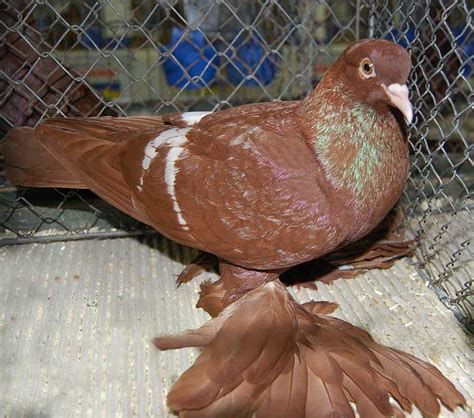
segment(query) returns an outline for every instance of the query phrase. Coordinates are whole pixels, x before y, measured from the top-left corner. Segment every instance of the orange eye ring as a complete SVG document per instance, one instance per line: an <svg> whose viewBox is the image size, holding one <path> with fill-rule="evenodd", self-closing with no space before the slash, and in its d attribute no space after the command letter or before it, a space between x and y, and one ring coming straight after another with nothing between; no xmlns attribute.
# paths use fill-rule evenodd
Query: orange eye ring
<svg viewBox="0 0 474 418"><path fill-rule="evenodd" d="M377 76L376 75L374 66L370 59L366 58L364 58L361 62L359 68L359 72L362 78L366 79Z"/></svg>

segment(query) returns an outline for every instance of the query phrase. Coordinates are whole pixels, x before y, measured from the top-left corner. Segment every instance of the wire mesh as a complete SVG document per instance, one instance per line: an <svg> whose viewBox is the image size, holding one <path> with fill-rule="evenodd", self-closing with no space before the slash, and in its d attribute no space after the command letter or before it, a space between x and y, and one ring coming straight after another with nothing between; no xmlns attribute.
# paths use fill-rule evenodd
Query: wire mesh
<svg viewBox="0 0 474 418"><path fill-rule="evenodd" d="M474 130L474 121L472 117L472 79L474 67L474 38L472 32L472 10L465 1L441 1L398 2L382 1L371 9L370 26L371 36L388 37L399 40L411 50L414 66L411 76L411 88L415 114L415 120L411 132L412 162L408 185L405 193L406 213L417 220L413 225L415 232L423 237L418 257L427 281L438 293L440 299L448 305L466 325L472 329L474 291L472 287L474 268L472 244L472 235L474 228L472 195L474 182L473 158Z"/></svg>
<svg viewBox="0 0 474 418"><path fill-rule="evenodd" d="M424 237L418 256L420 271L439 296L468 327L472 322L472 291L473 261L471 239L473 229L472 196L474 173L472 161L473 136L472 101L473 54L472 13L466 1L440 0L381 0L326 1L298 0L99 0L0 0L0 85L3 93L0 99L0 134L15 126L34 126L46 117L111 115L160 114L172 111L216 110L251 102L301 99L311 90L328 67L349 43L366 36L392 39L411 50L414 68L410 79L416 120L410 134L412 165L404 202L413 230ZM113 209L88 191L14 188L4 178L0 159L0 244L134 234L152 232L144 226Z"/></svg>

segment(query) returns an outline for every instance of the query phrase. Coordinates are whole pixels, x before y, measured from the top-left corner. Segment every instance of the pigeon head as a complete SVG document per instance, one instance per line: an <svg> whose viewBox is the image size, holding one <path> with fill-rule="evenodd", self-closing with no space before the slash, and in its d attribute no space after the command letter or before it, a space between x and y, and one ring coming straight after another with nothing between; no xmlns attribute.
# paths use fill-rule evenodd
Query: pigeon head
<svg viewBox="0 0 474 418"><path fill-rule="evenodd" d="M340 76L344 78L345 84L354 98L374 106L385 105L396 108L404 115L407 124L411 123L413 116L412 106L408 97L408 89L406 85L411 66L410 56L405 49L389 41L374 39L357 41L346 49L338 61L336 67L339 71Z"/></svg>

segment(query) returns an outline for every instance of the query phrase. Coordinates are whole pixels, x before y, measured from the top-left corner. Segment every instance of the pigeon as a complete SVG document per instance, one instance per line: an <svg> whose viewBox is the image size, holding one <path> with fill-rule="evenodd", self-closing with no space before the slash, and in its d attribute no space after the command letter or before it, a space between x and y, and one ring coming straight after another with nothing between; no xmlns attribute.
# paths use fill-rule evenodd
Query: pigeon
<svg viewBox="0 0 474 418"><path fill-rule="evenodd" d="M436 368L408 354L377 344L365 331L330 316L336 305L322 302L297 303L278 278L294 266L341 251L371 232L395 205L406 183L409 163L406 131L414 116L406 83L411 67L409 54L402 47L385 40L361 40L348 47L307 97L299 101L249 104L216 112L188 112L157 116L48 119L35 128L16 128L8 132L4 147L7 176L14 184L41 187L73 187L90 189L109 203L171 239L217 257L220 279L217 287L203 287L200 303L213 317L200 328L177 335L159 336L152 341L161 350L195 347L203 348L197 360L170 389L167 400L170 410L181 417L234 418L323 417L369 417L402 416L415 406L427 417L440 414L440 402L450 409L465 405L465 398Z"/></svg>

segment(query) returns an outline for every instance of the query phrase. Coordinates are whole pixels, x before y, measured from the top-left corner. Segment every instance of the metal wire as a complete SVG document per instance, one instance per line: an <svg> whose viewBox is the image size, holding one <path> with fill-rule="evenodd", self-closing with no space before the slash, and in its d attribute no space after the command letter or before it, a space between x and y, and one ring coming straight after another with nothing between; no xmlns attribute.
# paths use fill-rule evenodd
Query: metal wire
<svg viewBox="0 0 474 418"><path fill-rule="evenodd" d="M472 117L472 80L474 68L473 56L472 11L465 1L427 1L400 1L395 4L389 1L378 2L371 10L372 34L377 37L400 37L409 47L413 57L414 69L411 76L411 88L415 111L415 120L411 132L412 162L408 186L405 192L406 213L416 219L415 232L424 238L418 255L421 266L425 271L428 284L436 289L441 300L450 307L465 324L472 329L474 290L472 286L474 273L472 238L474 227L472 194L474 182L473 162L474 124Z"/></svg>
<svg viewBox="0 0 474 418"><path fill-rule="evenodd" d="M311 90L328 67L349 43L364 37L384 37L398 42L411 51L414 67L410 79L416 120L411 131L412 166L403 201L414 232L423 236L418 265L427 282L466 325L472 324L473 268L472 232L474 228L472 195L474 176L472 155L474 128L472 109L473 46L472 13L465 0L380 0L327 1L299 0L86 0L0 0L0 86L3 94L0 100L0 134L15 126L34 126L47 116L160 114L172 111L217 110L250 102L300 99ZM15 188L4 180L0 161L0 244L130 234L149 232L147 228L116 211L88 192Z"/></svg>

